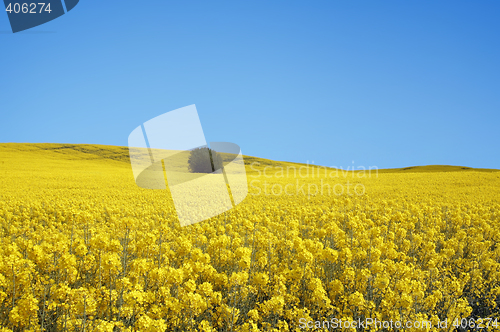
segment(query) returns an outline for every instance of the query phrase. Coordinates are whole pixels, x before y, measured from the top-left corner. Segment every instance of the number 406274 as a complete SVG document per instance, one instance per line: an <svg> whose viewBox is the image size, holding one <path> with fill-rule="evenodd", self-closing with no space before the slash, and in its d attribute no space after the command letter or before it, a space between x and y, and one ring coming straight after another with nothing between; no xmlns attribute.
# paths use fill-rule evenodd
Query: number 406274
<svg viewBox="0 0 500 332"><path fill-rule="evenodd" d="M11 13L13 12L17 14L18 13L28 13L33 14L45 12L51 13L50 3L21 3L23 4L17 3L9 3L6 9L7 12Z"/></svg>
<svg viewBox="0 0 500 332"><path fill-rule="evenodd" d="M493 319L491 318L478 318L476 319L472 318L468 320L466 318L462 318L460 321L457 317L453 323L453 326L457 328L468 329L479 329L490 328L490 326L497 328L499 326L498 322L498 318Z"/></svg>

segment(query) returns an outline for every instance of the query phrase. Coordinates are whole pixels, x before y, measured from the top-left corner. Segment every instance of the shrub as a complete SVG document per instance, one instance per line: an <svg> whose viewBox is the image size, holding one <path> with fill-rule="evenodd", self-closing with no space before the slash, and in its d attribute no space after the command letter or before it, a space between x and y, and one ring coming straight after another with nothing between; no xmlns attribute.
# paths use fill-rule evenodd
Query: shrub
<svg viewBox="0 0 500 332"><path fill-rule="evenodd" d="M198 148L191 150L188 162L189 167L189 171L195 173L209 173L213 172L222 168L222 158L220 154L213 150L206 147ZM207 158L209 156L210 162L209 164Z"/></svg>

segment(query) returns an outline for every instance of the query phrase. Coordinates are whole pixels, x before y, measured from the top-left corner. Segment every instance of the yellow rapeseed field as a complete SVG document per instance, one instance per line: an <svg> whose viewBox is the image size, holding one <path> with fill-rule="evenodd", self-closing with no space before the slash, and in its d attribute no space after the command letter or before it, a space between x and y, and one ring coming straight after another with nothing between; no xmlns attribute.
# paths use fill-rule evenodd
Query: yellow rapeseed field
<svg viewBox="0 0 500 332"><path fill-rule="evenodd" d="M180 225L168 190L148 190L135 185L126 147L48 144L0 144L0 331L332 331L342 321L344 330L403 330L395 325L358 325L367 321L414 323L407 331L452 331L458 323L474 324L489 331L500 331L499 313L500 297L500 172L446 167L434 167L384 171L347 172L246 157L250 195L237 207L209 220L185 227ZM447 327L437 326L446 320Z"/></svg>

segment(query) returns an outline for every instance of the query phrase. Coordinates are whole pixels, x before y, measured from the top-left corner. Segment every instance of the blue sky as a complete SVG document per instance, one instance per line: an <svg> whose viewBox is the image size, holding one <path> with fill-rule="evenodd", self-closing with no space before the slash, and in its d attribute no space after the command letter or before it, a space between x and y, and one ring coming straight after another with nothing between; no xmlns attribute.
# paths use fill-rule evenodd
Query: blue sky
<svg viewBox="0 0 500 332"><path fill-rule="evenodd" d="M379 1L316 0L312 1L126 1L110 2L83 0L71 12L53 21L25 32L11 34L6 13L0 15L0 142L88 143L126 146L129 133L140 124L165 112L196 103L207 141L229 141L240 145L244 154L272 159L344 167L356 165L384 168L434 164L462 165L471 167L500 168L499 144L500 140L500 4L497 0Z"/></svg>

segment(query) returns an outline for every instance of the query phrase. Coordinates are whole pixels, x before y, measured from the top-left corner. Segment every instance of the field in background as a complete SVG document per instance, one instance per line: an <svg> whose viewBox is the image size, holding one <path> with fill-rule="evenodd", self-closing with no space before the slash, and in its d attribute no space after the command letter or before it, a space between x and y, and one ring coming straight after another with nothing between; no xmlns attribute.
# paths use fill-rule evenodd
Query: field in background
<svg viewBox="0 0 500 332"><path fill-rule="evenodd" d="M0 331L303 331L301 322L318 321L332 323L332 319L355 320L369 318L390 321L430 321L434 325L447 318L450 332L456 319L498 318L500 300L500 172L449 166L429 166L355 173L249 157L245 157L249 186L249 196L233 210L195 225L180 227L168 190L146 190L135 185L126 147L58 144L0 144Z"/></svg>

